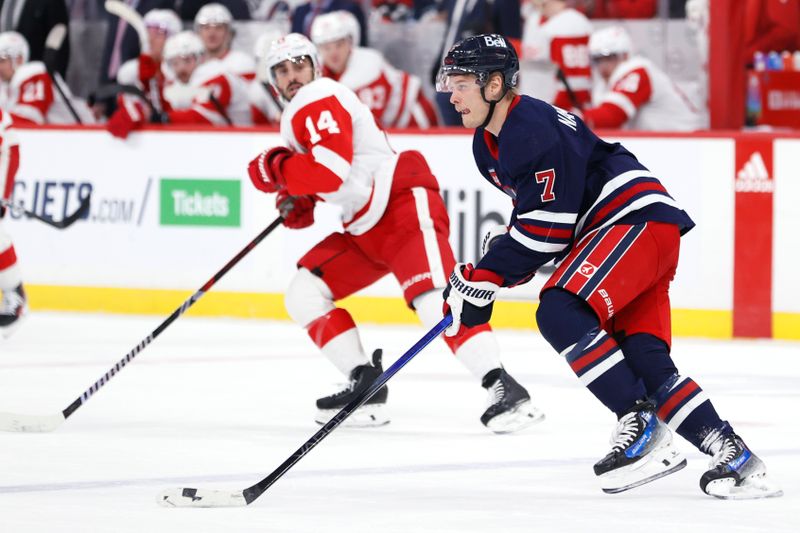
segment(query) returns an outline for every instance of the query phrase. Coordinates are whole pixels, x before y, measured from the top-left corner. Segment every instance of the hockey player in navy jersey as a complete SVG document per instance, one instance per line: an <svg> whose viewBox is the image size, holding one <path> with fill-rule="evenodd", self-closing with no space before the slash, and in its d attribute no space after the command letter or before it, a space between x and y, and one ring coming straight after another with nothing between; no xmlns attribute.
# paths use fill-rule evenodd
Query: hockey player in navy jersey
<svg viewBox="0 0 800 533"><path fill-rule="evenodd" d="M679 373L670 355L671 340L669 286L677 267L680 237L695 225L656 177L620 144L601 141L578 117L544 102L516 93L519 61L513 47L500 35L480 35L461 40L444 56L437 82L437 91L452 93L450 100L467 128L475 128L473 151L478 170L495 187L509 196L514 206L509 226L493 232L477 265L457 264L449 279L445 307L453 314L453 325L445 334L454 334L462 324L470 328L488 322L499 287L510 287L530 280L540 267L554 258L558 266L541 291L536 319L541 333L570 366L582 382L618 419L609 453L593 466L605 492L617 493L663 477L684 467L687 463L671 440L673 430L712 458L699 483L705 493L722 498L749 498L778 496L783 493L768 480L764 463L753 454L727 421L722 420L701 388L690 378Z"/></svg>

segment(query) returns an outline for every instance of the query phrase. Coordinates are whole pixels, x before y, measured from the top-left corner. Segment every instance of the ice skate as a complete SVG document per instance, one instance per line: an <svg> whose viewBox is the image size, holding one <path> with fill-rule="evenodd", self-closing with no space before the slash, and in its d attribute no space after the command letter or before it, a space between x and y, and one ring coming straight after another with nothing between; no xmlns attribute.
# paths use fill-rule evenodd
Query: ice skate
<svg viewBox="0 0 800 533"><path fill-rule="evenodd" d="M320 424L325 424L344 407L370 386L383 371L381 362L382 356L382 350L378 349L373 352L373 365L361 365L352 370L349 383L344 389L332 395L318 399L316 403L318 410L315 420ZM347 418L342 425L348 427L371 427L385 425L390 421L386 412L386 403L389 389L385 386L377 392L363 405Z"/></svg>
<svg viewBox="0 0 800 533"><path fill-rule="evenodd" d="M652 481L682 469L687 464L681 453L673 446L671 430L656 417L654 404L648 401L638 403L620 418L611 440L612 448L611 452L594 465L595 474L599 477L602 490L607 493L618 493Z"/></svg>
<svg viewBox="0 0 800 533"><path fill-rule="evenodd" d="M709 464L709 470L702 475L700 481L700 487L707 494L723 499L751 499L783 496L782 490L768 479L764 463L754 454L750 450L740 437L733 432L720 437L708 447L713 456Z"/></svg>
<svg viewBox="0 0 800 533"><path fill-rule="evenodd" d="M26 295L21 283L15 289L2 290L2 302L0 302L0 337L7 338L17 329L27 314L28 310Z"/></svg>
<svg viewBox="0 0 800 533"><path fill-rule="evenodd" d="M485 426L494 432L499 434L517 431L543 420L544 416L543 412L533 405L527 390L517 382L502 367L488 372L482 380L482 385L489 392L488 407L480 419Z"/></svg>

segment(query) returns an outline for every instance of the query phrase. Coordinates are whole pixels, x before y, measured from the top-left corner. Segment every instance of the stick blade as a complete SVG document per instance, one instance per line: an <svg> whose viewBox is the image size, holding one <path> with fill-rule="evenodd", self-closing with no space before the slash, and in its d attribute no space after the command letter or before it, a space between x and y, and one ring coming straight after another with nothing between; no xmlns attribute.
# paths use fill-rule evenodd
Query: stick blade
<svg viewBox="0 0 800 533"><path fill-rule="evenodd" d="M189 488L178 488L176 489L168 489L159 494L157 501L162 507L183 507L206 508L231 507L245 507L247 503L244 497L243 491L228 491L212 490Z"/></svg>
<svg viewBox="0 0 800 533"><path fill-rule="evenodd" d="M0 431L15 432L25 432L29 433L40 432L52 432L64 422L65 418L62 413L55 415L21 415L17 414L0 412Z"/></svg>

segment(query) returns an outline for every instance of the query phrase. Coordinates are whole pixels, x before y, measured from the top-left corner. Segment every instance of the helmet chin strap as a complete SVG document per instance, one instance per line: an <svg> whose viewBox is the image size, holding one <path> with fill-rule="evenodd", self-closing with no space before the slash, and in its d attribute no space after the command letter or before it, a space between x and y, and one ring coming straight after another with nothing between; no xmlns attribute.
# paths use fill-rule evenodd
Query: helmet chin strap
<svg viewBox="0 0 800 533"><path fill-rule="evenodd" d="M479 127L484 129L490 122L497 103L503 99L508 92L508 88L504 87L503 93L498 100L493 100L491 101L486 98L485 91L485 86L480 89L482 98L485 102L489 104L489 110L485 119Z"/></svg>

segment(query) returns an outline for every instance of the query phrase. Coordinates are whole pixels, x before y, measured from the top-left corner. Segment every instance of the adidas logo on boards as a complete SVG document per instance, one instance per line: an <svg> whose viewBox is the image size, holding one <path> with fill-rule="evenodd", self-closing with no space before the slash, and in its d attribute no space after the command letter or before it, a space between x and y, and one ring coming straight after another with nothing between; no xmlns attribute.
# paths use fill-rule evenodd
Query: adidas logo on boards
<svg viewBox="0 0 800 533"><path fill-rule="evenodd" d="M757 151L755 151L741 169L737 173L735 183L735 192L772 192L774 188L774 184L770 177L761 153Z"/></svg>

